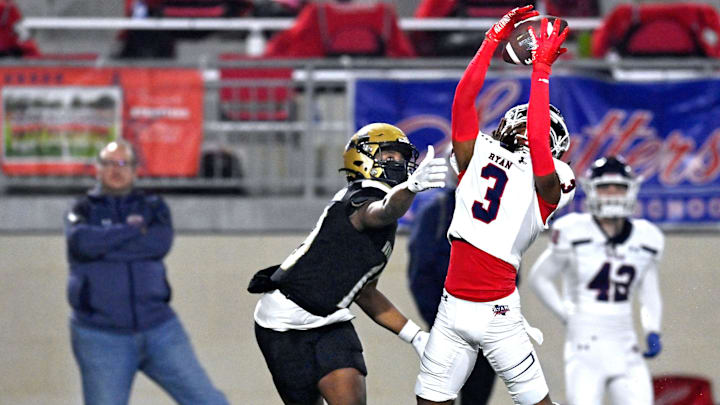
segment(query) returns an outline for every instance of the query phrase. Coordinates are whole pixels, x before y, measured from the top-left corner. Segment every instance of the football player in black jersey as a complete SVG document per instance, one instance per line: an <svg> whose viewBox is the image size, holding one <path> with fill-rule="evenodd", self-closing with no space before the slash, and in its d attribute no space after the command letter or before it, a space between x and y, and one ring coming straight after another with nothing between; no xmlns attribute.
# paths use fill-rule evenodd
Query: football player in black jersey
<svg viewBox="0 0 720 405"><path fill-rule="evenodd" d="M421 165L416 166L418 152L399 128L386 123L373 123L362 128L352 136L344 152L344 170L349 184L337 193L324 211L311 233L281 264L259 271L250 282L249 292L263 293L254 312L256 338L284 404L320 405L323 399L330 405L357 405L366 403L365 377L367 373L360 341L350 321L354 318L348 308L353 301L379 325L391 331L407 342L421 355L429 335L403 315L377 287L378 279L392 252L398 219L406 213L417 192L445 186L447 167L444 159L435 157L431 145Z"/></svg>

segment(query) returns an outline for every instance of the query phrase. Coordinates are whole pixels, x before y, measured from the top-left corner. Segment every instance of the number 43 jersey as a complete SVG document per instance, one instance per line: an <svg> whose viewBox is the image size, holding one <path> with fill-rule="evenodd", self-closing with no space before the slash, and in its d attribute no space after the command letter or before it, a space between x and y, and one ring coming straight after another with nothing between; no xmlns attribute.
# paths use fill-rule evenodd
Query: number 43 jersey
<svg viewBox="0 0 720 405"><path fill-rule="evenodd" d="M551 205L544 203L536 192L533 172L528 151L512 152L501 146L500 142L481 132L476 139L473 156L466 171L461 174L461 179L456 190L456 204L448 235L452 239L461 239L478 249L513 266L517 270L523 253L543 229L547 228L547 222L553 212ZM553 158L556 171L560 180L562 191L557 210L568 204L572 200L575 190L575 177L568 164Z"/></svg>
<svg viewBox="0 0 720 405"><path fill-rule="evenodd" d="M648 289L657 288L657 266L661 258L664 246L664 236L656 226L644 219L627 219L622 230L616 237L608 238L593 217L588 213L571 213L557 220L553 225L550 248L558 263L562 263L564 297L568 306L571 325L586 319L591 323L598 324L606 320L610 327L624 329L632 329L632 303L634 292L639 291L647 296L654 292ZM658 331L660 327L659 311L644 311L642 315L645 328L652 331ZM649 300L641 296L643 303Z"/></svg>

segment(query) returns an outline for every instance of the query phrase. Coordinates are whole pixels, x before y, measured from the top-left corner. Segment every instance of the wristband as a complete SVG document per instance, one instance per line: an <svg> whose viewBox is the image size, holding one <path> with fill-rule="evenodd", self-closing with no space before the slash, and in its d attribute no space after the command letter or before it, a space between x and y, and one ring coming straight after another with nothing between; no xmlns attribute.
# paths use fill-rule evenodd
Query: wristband
<svg viewBox="0 0 720 405"><path fill-rule="evenodd" d="M402 184L405 184L408 191L414 194L416 194L422 191L423 191L416 182L414 182L406 181L406 182Z"/></svg>
<svg viewBox="0 0 720 405"><path fill-rule="evenodd" d="M399 333L398 332L398 337L407 343L411 343L414 338L421 329L418 325L415 324L412 320L408 320Z"/></svg>

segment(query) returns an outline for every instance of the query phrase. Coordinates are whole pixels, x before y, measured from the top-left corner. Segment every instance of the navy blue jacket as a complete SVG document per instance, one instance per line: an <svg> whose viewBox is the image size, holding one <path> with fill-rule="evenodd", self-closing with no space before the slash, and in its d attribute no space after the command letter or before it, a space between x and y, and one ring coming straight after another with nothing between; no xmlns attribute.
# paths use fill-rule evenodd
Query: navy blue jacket
<svg viewBox="0 0 720 405"><path fill-rule="evenodd" d="M433 324L441 298L450 258L450 244L446 236L453 215L455 204L455 189L444 189L421 209L412 224L409 240L409 247L410 259L408 271L411 292L421 315L429 327Z"/></svg>
<svg viewBox="0 0 720 405"><path fill-rule="evenodd" d="M158 196L146 195L138 190L124 196L103 195L95 188L85 196L77 200L66 217L65 228L70 273L67 288L68 299L73 310L73 320L84 325L122 332L141 331L157 325L175 316L169 304L171 293L163 260L171 248L173 233L170 213L166 203Z"/></svg>

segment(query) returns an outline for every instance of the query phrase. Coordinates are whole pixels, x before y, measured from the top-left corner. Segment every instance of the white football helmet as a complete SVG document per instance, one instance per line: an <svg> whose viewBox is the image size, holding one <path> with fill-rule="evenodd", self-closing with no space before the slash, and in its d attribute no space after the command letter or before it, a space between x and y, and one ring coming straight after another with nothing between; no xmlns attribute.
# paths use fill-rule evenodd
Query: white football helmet
<svg viewBox="0 0 720 405"><path fill-rule="evenodd" d="M630 166L625 163L621 157L609 156L596 160L590 168L581 183L586 194L586 208L597 218L623 218L631 216L634 212L641 181L641 178L635 176ZM602 195L598 191L599 187L611 184L620 185L626 187L625 193L620 195Z"/></svg>
<svg viewBox="0 0 720 405"><path fill-rule="evenodd" d="M509 109L501 120L497 129L492 133L493 138L500 141L509 150L514 151L527 146L527 136L526 132L528 104L521 104ZM550 146L553 157L560 159L565 152L569 149L570 143L570 139L569 132L560 111L554 106L550 104L550 118L551 122L550 131Z"/></svg>

